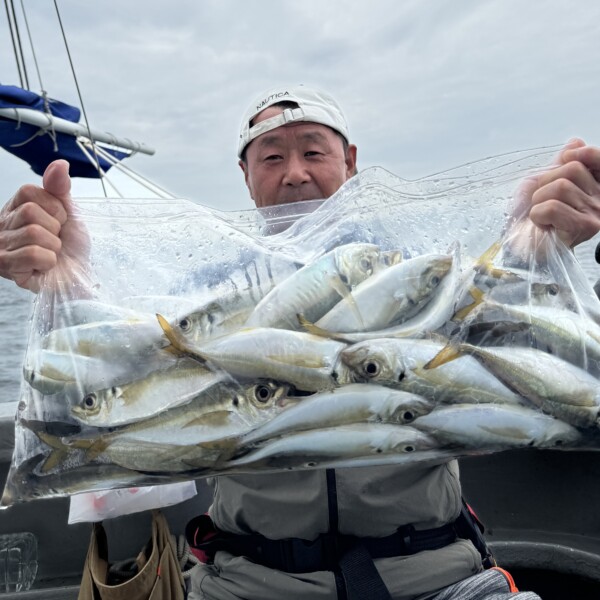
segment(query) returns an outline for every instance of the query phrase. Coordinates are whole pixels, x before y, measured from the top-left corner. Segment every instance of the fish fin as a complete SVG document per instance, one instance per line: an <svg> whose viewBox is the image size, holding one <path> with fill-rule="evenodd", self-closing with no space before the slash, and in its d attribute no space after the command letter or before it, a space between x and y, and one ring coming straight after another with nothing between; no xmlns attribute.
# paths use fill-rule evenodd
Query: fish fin
<svg viewBox="0 0 600 600"><path fill-rule="evenodd" d="M523 440L530 439L528 435L520 429L515 427L505 427L499 426L495 427L492 425L488 426L484 425L480 425L479 428L481 430L494 435L500 435L508 438L512 438L516 440Z"/></svg>
<svg viewBox="0 0 600 600"><path fill-rule="evenodd" d="M351 293L348 285L343 282L338 273L328 278L328 282L332 289L342 298L347 298Z"/></svg>
<svg viewBox="0 0 600 600"><path fill-rule="evenodd" d="M330 331L323 329L310 321L304 317L304 315L297 313L297 318L300 325L304 330L311 334L316 336L323 337L346 342L350 341L342 334Z"/></svg>
<svg viewBox="0 0 600 600"><path fill-rule="evenodd" d="M340 295L342 299L348 302L349 308L351 312L358 321L360 330L363 331L365 327L361 312L351 291L346 284L345 285L338 275L330 279L331 287Z"/></svg>
<svg viewBox="0 0 600 600"><path fill-rule="evenodd" d="M476 287L474 286L469 289L470 294L474 301L459 310L453 315L452 320L455 321L462 321L478 306L483 302L485 296L484 292Z"/></svg>
<svg viewBox="0 0 600 600"><path fill-rule="evenodd" d="M199 426L220 426L228 424L231 416L231 411L225 410L219 410L212 412L203 414L191 419L182 426L182 429Z"/></svg>
<svg viewBox="0 0 600 600"><path fill-rule="evenodd" d="M461 356L462 352L460 348L451 343L449 343L441 350L436 354L436 356L426 363L422 368L428 370L431 369L436 368Z"/></svg>
<svg viewBox="0 0 600 600"><path fill-rule="evenodd" d="M39 439L45 444L49 447L55 450L64 450L68 447L64 443L60 437L41 431L36 432L36 434Z"/></svg>
<svg viewBox="0 0 600 600"><path fill-rule="evenodd" d="M380 254L380 259L384 267L388 268L397 264L401 263L404 259L402 251L396 250L391 250L389 251L382 251Z"/></svg>
<svg viewBox="0 0 600 600"><path fill-rule="evenodd" d="M460 251L461 249L461 245L459 240L454 240L448 247L446 251L446 254L455 257L459 256Z"/></svg>
<svg viewBox="0 0 600 600"><path fill-rule="evenodd" d="M62 464L66 459L68 455L68 452L63 450L52 450L45 459L43 463L40 468L41 473L47 474L51 472Z"/></svg>
<svg viewBox="0 0 600 600"><path fill-rule="evenodd" d="M179 338L174 330L171 325L165 317L158 313L155 313L160 326L171 345L164 350L172 351L168 349L173 348L178 351L185 353L185 350Z"/></svg>
<svg viewBox="0 0 600 600"><path fill-rule="evenodd" d="M202 361L206 361L206 357L197 351L193 351L187 348L181 338L173 328L166 318L157 312L156 314L159 324L171 345L161 349L177 356L190 355Z"/></svg>

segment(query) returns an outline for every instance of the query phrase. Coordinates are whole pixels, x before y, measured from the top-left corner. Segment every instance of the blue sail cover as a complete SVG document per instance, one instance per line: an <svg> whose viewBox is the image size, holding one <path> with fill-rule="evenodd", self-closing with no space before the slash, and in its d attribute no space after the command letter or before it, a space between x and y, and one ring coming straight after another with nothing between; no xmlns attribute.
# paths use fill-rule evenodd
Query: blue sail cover
<svg viewBox="0 0 600 600"><path fill-rule="evenodd" d="M70 175L76 177L99 178L98 170L80 149L74 136L68 134L43 130L36 126L0 117L0 146L12 154L26 161L37 175L42 175L45 169L52 161L61 158L70 162ZM46 112L44 99L39 95L16 86L0 85L0 108L26 108ZM48 108L52 115L75 123L79 122L80 112L78 108L56 100L47 98ZM126 152L121 152L102 146L103 150L120 160L130 154ZM98 159L102 169L106 172L113 165L99 156Z"/></svg>

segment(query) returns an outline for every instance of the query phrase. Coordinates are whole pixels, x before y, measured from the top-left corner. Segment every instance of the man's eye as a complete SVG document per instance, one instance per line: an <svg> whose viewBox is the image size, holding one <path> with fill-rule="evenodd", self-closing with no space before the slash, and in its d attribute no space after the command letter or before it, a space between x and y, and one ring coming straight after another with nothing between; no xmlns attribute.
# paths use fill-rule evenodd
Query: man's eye
<svg viewBox="0 0 600 600"><path fill-rule="evenodd" d="M281 159L281 156L279 155L269 155L264 158L265 161L272 161Z"/></svg>
<svg viewBox="0 0 600 600"><path fill-rule="evenodd" d="M309 151L305 152L305 156L308 157L313 156L317 156L321 154L320 152L316 151L312 150L314 151Z"/></svg>

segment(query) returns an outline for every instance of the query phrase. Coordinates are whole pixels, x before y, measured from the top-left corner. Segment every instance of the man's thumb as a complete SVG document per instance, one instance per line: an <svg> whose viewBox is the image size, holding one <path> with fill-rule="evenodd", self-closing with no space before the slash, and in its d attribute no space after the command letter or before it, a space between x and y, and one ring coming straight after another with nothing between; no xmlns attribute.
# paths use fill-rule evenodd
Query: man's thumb
<svg viewBox="0 0 600 600"><path fill-rule="evenodd" d="M54 197L63 200L70 200L71 180L69 176L69 163L65 160L60 159L52 162L46 169L43 176L43 188Z"/></svg>

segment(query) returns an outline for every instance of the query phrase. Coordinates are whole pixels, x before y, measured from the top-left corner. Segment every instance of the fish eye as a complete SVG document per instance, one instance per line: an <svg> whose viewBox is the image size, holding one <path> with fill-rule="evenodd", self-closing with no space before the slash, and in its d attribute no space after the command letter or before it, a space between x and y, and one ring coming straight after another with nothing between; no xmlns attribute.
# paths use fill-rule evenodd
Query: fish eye
<svg viewBox="0 0 600 600"><path fill-rule="evenodd" d="M405 372L404 370L400 372L398 376L398 381L401 382L405 377Z"/></svg>
<svg viewBox="0 0 600 600"><path fill-rule="evenodd" d="M415 416L413 412L409 411L405 411L402 415L403 421L406 422L410 422L414 420Z"/></svg>
<svg viewBox="0 0 600 600"><path fill-rule="evenodd" d="M440 277L436 275L431 278L431 284L435 286L437 286L440 282L441 281Z"/></svg>
<svg viewBox="0 0 600 600"><path fill-rule="evenodd" d="M548 293L550 296L554 296L558 295L559 289L559 288L558 284L551 284L548 289Z"/></svg>
<svg viewBox="0 0 600 600"><path fill-rule="evenodd" d="M240 399L237 395L233 397L232 402L232 403L234 407L238 407L240 404Z"/></svg>
<svg viewBox="0 0 600 600"><path fill-rule="evenodd" d="M83 407L87 409L91 409L95 408L97 400L96 394L92 393L88 393L83 399Z"/></svg>
<svg viewBox="0 0 600 600"><path fill-rule="evenodd" d="M191 319L187 317L183 317L179 322L179 328L184 332L186 332L190 330L192 325Z"/></svg>
<svg viewBox="0 0 600 600"><path fill-rule="evenodd" d="M348 283L348 279L346 275L345 274L341 274L339 275L341 282L347 285Z"/></svg>
<svg viewBox="0 0 600 600"><path fill-rule="evenodd" d="M267 385L257 385L254 390L254 396L256 400L260 403L266 403L270 400L272 396L272 392Z"/></svg>
<svg viewBox="0 0 600 600"><path fill-rule="evenodd" d="M380 370L379 366L376 362L372 361L370 361L364 364L364 371L365 375L369 377L373 377L377 376L380 372Z"/></svg>
<svg viewBox="0 0 600 600"><path fill-rule="evenodd" d="M411 445L406 445L404 448L404 452L410 453L415 451L415 447Z"/></svg>
<svg viewBox="0 0 600 600"><path fill-rule="evenodd" d="M366 258L362 258L360 261L360 268L364 271L369 273L372 269L372 263L370 259Z"/></svg>

